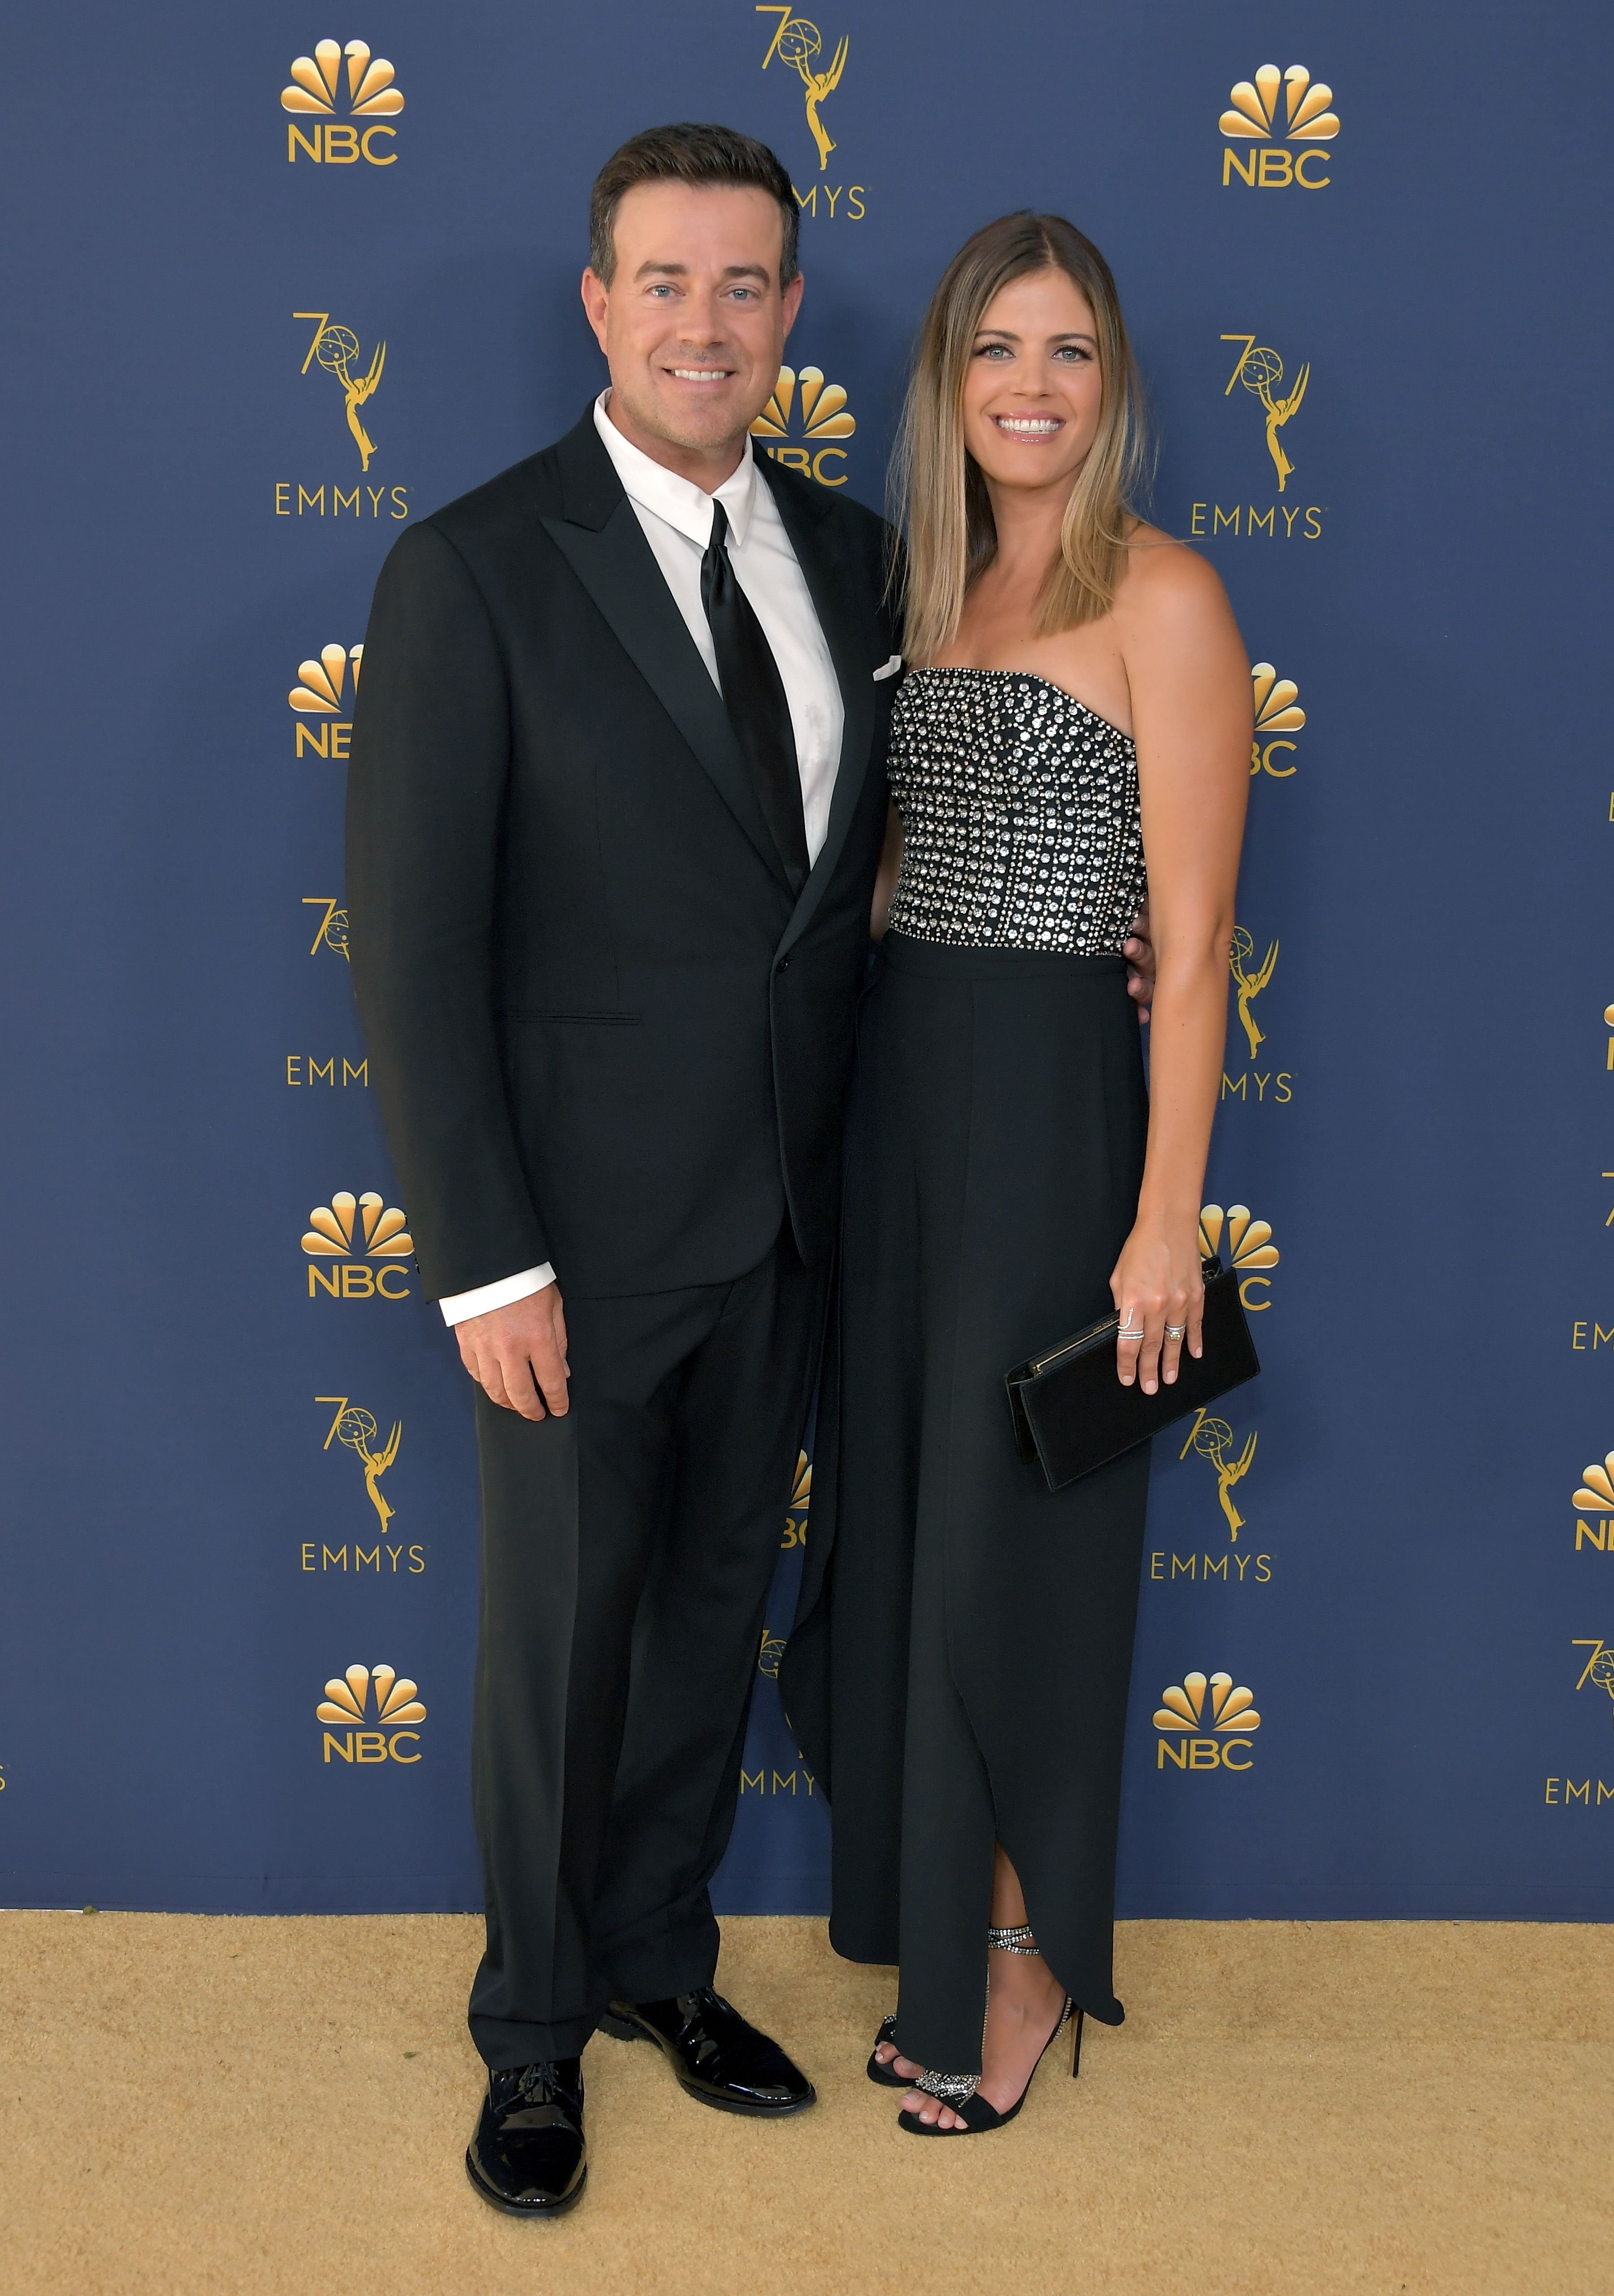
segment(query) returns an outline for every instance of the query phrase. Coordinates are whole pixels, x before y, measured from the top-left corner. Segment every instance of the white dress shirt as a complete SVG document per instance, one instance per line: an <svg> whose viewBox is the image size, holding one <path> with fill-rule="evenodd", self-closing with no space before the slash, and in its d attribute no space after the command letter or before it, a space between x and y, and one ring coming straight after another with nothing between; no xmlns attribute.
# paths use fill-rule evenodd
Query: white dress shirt
<svg viewBox="0 0 1614 2296"><path fill-rule="evenodd" d="M774 653L790 709L799 767L809 862L815 862L823 845L840 753L844 712L839 684L815 606L769 488L758 472L750 439L737 470L711 494L653 460L627 439L610 421L606 390L595 402L594 422L680 613L715 685L719 685L714 643L701 597L700 566L711 534L714 499L722 503L728 520L730 563ZM438 1302L450 1326L533 1294L555 1281L553 1267L547 1263Z"/></svg>

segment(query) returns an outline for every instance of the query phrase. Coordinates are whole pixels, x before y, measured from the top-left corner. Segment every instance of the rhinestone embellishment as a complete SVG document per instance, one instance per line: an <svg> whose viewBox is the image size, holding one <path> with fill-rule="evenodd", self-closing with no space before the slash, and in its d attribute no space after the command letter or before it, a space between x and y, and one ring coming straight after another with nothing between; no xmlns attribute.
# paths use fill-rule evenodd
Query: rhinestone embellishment
<svg viewBox="0 0 1614 2296"><path fill-rule="evenodd" d="M976 2092L979 2076L957 2074L925 2070L916 2078L914 2086L950 2107L961 2107Z"/></svg>
<svg viewBox="0 0 1614 2296"><path fill-rule="evenodd" d="M893 707L889 779L905 830L902 865L890 914L891 928L909 938L954 945L1118 955L1146 892L1135 743L1060 687L1029 673L945 668L917 670L904 679Z"/></svg>

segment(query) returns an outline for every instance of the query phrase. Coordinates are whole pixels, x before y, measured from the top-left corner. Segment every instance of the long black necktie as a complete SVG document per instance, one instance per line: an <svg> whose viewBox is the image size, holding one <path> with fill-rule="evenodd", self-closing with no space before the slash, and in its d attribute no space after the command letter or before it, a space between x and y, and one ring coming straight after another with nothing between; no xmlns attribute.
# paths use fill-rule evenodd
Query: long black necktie
<svg viewBox="0 0 1614 2296"><path fill-rule="evenodd" d="M726 548L728 523L724 505L714 499L711 534L701 564L701 599L712 633L722 694L733 730L749 765L764 816L793 891L799 890L808 873L808 857L798 758L787 697L776 662L759 622L735 576Z"/></svg>

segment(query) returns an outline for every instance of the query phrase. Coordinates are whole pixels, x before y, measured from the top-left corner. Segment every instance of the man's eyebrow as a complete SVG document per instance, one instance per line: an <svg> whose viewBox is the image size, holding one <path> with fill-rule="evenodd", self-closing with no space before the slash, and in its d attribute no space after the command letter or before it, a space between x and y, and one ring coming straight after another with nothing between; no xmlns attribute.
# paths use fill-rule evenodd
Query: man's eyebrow
<svg viewBox="0 0 1614 2296"><path fill-rule="evenodd" d="M683 277L689 276L691 266L685 263L671 260L651 259L642 264L635 275L637 280L654 275ZM773 275L767 266L758 264L735 264L725 267L720 275L724 278L754 278L767 283L772 283Z"/></svg>

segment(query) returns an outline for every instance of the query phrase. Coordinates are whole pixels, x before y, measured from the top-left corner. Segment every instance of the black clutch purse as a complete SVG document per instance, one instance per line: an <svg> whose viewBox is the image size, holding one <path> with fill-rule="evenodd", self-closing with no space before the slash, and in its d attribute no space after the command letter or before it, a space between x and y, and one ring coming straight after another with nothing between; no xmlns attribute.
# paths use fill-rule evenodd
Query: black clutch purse
<svg viewBox="0 0 1614 2296"><path fill-rule="evenodd" d="M1040 1464L1051 1489L1061 1488L1258 1374L1260 1368L1240 1296L1238 1275L1215 1258L1204 1261L1203 1354L1196 1359L1182 1348L1177 1382L1148 1396L1138 1384L1123 1386L1116 1374L1116 1341L1121 1320L1115 1312L1005 1374L1005 1383L1020 1456L1028 1464Z"/></svg>

